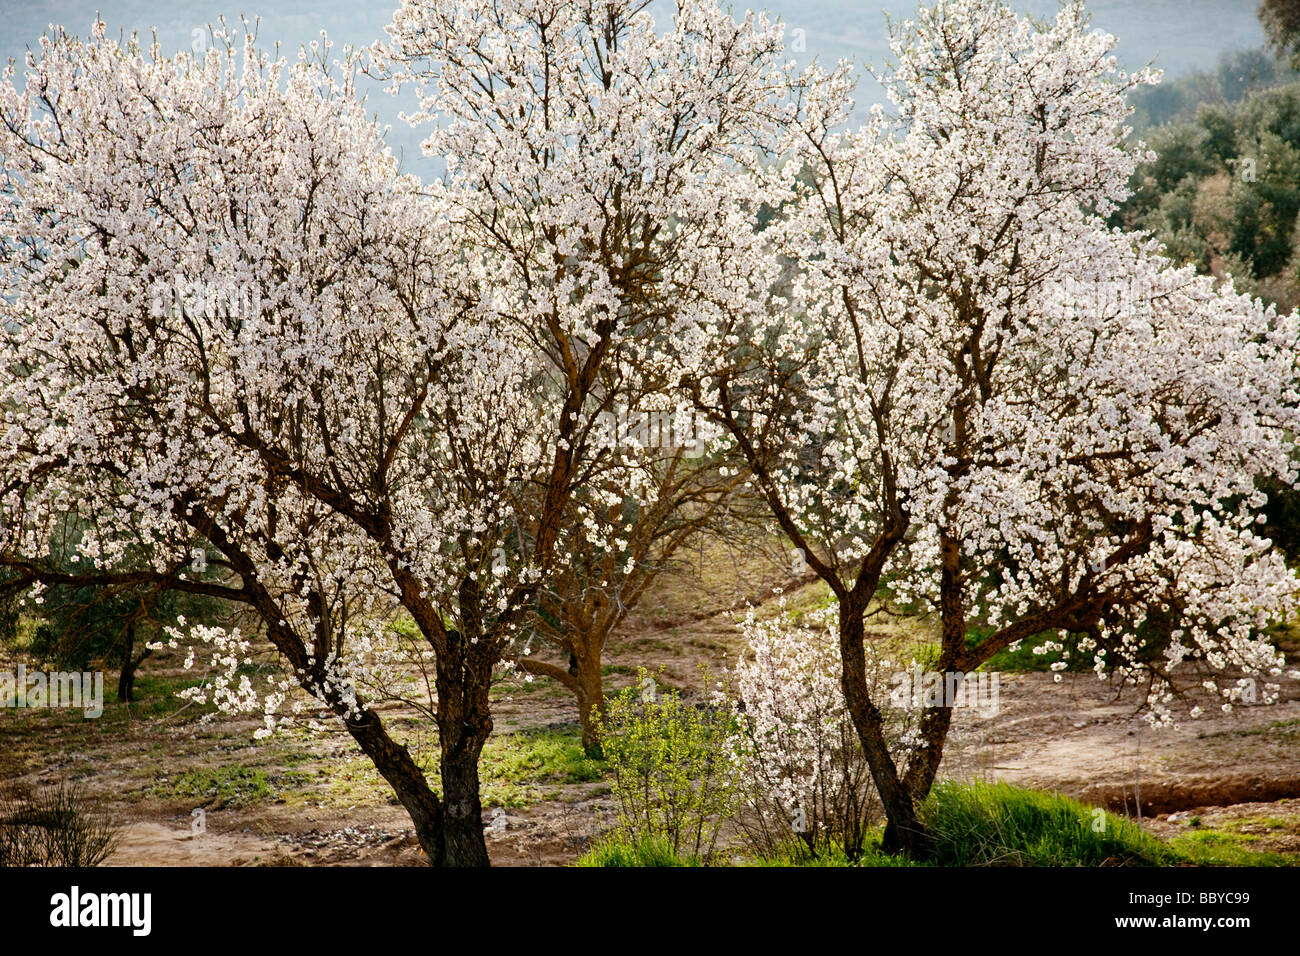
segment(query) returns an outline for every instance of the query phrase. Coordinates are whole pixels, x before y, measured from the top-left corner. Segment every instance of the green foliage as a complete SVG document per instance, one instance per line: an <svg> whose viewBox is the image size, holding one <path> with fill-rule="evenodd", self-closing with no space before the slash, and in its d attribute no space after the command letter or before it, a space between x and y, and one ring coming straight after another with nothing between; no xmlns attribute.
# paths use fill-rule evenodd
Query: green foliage
<svg viewBox="0 0 1300 956"><path fill-rule="evenodd" d="M1262 0L1257 12L1271 46L1280 53L1291 53L1294 62L1300 61L1300 0Z"/></svg>
<svg viewBox="0 0 1300 956"><path fill-rule="evenodd" d="M87 867L100 865L114 850L120 839L120 826L90 800L80 786L63 781L56 787L44 787L25 797L8 794L0 797L0 867Z"/></svg>
<svg viewBox="0 0 1300 956"><path fill-rule="evenodd" d="M700 857L690 855L679 856L666 838L650 836L634 839L615 833L597 844L573 865L580 867L697 867L702 865Z"/></svg>
<svg viewBox="0 0 1300 956"><path fill-rule="evenodd" d="M976 783L965 785L946 782L938 784L919 810L918 816L935 839L931 862L946 866L1010 865L1039 866L1165 865L1174 861L1175 853L1128 820L1097 810L1060 795L1024 789L1004 783Z"/></svg>
<svg viewBox="0 0 1300 956"><path fill-rule="evenodd" d="M1139 87L1128 96L1134 111L1131 124L1138 135L1149 139L1151 130L1166 124L1189 121L1205 103L1229 108L1253 93L1296 80L1295 68L1261 50L1241 50L1222 53L1213 69L1162 82L1155 86Z"/></svg>
<svg viewBox="0 0 1300 956"><path fill-rule="evenodd" d="M27 651L36 662L60 669L87 670L94 664L111 662L127 673L127 689L129 694L136 669L151 653L146 644L164 638L165 628L176 625L181 617L193 622L217 623L227 605L219 599L169 590L151 585L74 586L61 584L45 588L40 603L30 602L26 609L36 617ZM81 533L71 515L62 535L52 543L48 563L72 575L84 569L78 558ZM138 558L130 555L118 570L127 571ZM0 640L5 636L0 626Z"/></svg>
<svg viewBox="0 0 1300 956"><path fill-rule="evenodd" d="M214 619L220 602L174 592L129 588L55 586L47 589L39 609L42 620L35 630L31 650L36 659L63 668L82 670L89 667L91 663L109 658L115 659L123 652L140 651L144 642L160 639L164 627L174 625L180 616L200 621Z"/></svg>
<svg viewBox="0 0 1300 956"><path fill-rule="evenodd" d="M732 814L738 803L738 767L727 745L736 725L730 707L690 706L674 691L646 694L631 688L611 698L606 717L599 725L604 756L614 775L613 791L619 803L619 836L627 842L636 844L648 838L663 838L675 855L707 856L716 845L719 822ZM638 670L638 688L650 686L644 668Z"/></svg>
<svg viewBox="0 0 1300 956"><path fill-rule="evenodd" d="M1178 263L1190 263L1203 273L1232 273L1240 290L1259 296L1287 311L1300 302L1300 248L1297 244L1297 216L1300 212L1300 84L1290 75L1285 84L1266 88L1246 83L1239 99L1202 91L1202 102L1195 114L1149 132L1145 137L1158 156L1137 170L1132 183L1134 194L1114 216L1115 225L1148 230L1165 244L1168 255ZM1215 89L1229 83L1234 71L1221 69Z"/></svg>

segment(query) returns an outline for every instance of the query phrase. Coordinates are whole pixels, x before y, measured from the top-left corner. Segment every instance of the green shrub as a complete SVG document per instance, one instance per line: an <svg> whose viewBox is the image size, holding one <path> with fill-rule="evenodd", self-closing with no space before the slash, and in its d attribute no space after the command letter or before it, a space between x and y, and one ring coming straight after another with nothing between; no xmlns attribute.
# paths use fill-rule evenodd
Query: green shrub
<svg viewBox="0 0 1300 956"><path fill-rule="evenodd" d="M1164 865L1175 861L1173 852L1131 822L1057 794L1029 790L1002 783L958 784L946 781L937 785L920 808L918 816L934 838L931 862L947 866L1009 865L1041 866Z"/></svg>
<svg viewBox="0 0 1300 956"><path fill-rule="evenodd" d="M664 838L674 855L708 856L716 845L719 821L732 815L738 801L738 768L728 745L735 721L731 707L692 706L683 702L677 693L628 690L612 697L600 726L603 754L614 775L613 792L618 801L619 837L633 845L650 838ZM654 685L640 668L638 686L644 689Z"/></svg>
<svg viewBox="0 0 1300 956"><path fill-rule="evenodd" d="M697 856L679 856L666 839L659 837L645 837L638 840L631 840L618 834L614 834L597 844L573 865L581 867L696 867L702 864Z"/></svg>

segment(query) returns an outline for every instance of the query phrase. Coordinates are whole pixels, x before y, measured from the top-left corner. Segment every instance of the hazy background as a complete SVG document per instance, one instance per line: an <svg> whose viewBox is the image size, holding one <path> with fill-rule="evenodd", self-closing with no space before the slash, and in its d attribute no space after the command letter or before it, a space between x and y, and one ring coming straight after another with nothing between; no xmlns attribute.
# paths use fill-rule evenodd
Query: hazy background
<svg viewBox="0 0 1300 956"><path fill-rule="evenodd" d="M98 10L112 30L147 32L156 27L160 43L170 51L190 48L194 31L219 17L261 16L260 38L267 43L279 41L292 52L325 30L337 44L366 45L381 36L398 0L0 0L0 60L21 56L50 23L62 24L72 32L84 35ZM1262 46L1263 34L1255 13L1257 0L1096 0L1089 4L1095 26L1119 37L1117 54L1123 67L1134 68L1151 62L1167 71L1167 79L1212 67L1223 53ZM806 52L791 58L833 61L843 57L879 66L887 55L886 14L900 20L915 13L916 0L771 0L767 3L736 3L735 10L762 6L783 18L789 28L806 30ZM398 111L411 101L372 94L368 104L392 128L388 141L411 170L429 176L437 167L419 157L419 136L398 119ZM1014 0L1013 8L1048 17L1060 6L1053 0ZM879 87L868 76L859 90L858 102L861 111L882 97Z"/></svg>

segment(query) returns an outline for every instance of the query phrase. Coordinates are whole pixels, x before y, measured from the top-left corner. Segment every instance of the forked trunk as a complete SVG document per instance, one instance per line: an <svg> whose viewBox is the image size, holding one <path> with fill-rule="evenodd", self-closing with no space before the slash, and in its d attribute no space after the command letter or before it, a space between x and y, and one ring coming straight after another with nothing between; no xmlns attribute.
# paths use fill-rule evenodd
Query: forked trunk
<svg viewBox="0 0 1300 956"><path fill-rule="evenodd" d="M926 856L931 839L917 817L912 795L902 781L889 750L881 714L871 698L867 682L864 642L864 609L851 600L842 600L840 607L840 639L843 668L842 681L847 705L862 745L866 759L886 813L887 822L881 848L888 853L903 853L913 858Z"/></svg>

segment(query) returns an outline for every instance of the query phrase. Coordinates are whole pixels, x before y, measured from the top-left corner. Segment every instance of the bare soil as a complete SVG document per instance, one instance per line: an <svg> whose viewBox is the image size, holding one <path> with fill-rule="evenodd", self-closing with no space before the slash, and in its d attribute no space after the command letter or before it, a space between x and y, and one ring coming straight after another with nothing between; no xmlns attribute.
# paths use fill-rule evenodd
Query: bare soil
<svg viewBox="0 0 1300 956"><path fill-rule="evenodd" d="M28 790L67 778L77 780L125 824L120 845L108 863L125 866L217 865L356 866L420 865L424 860L404 812L344 733L287 732L262 743L252 739L256 721L221 717L203 721L197 708L162 707L146 698L134 705L110 706L98 722L56 712L0 710L0 783ZM1282 700L1274 705L1241 706L1228 715L1202 700L1207 715L1154 730L1137 714L1141 695L1088 675L1065 674L1059 684L1047 673L1001 674L999 710L993 715L958 709L942 776L1000 780L1057 791L1135 818L1140 804L1144 826L1163 838L1194 826L1221 827L1247 836L1260 848L1300 854L1300 681L1282 679ZM740 654L740 606L756 597L717 587L685 597L675 589L661 589L642 607L606 654L609 688L629 686L642 665L663 685L692 693L700 688L700 664L720 674ZM487 840L494 865L559 865L572 862L613 825L614 809L607 781L574 783L544 778L523 781ZM503 682L495 706L496 733L576 728L576 707L566 692L545 680ZM257 783L219 793L193 792L183 785L195 775L234 769L257 776ZM178 657L150 661L145 675L159 680L184 676ZM903 622L874 634L896 642L924 636L924 623ZM790 607L810 606L824 597L815 585L792 590ZM385 716L407 735L421 727L413 715L393 711ZM718 577L735 579L734 568L722 567ZM484 817L497 812L488 798Z"/></svg>

